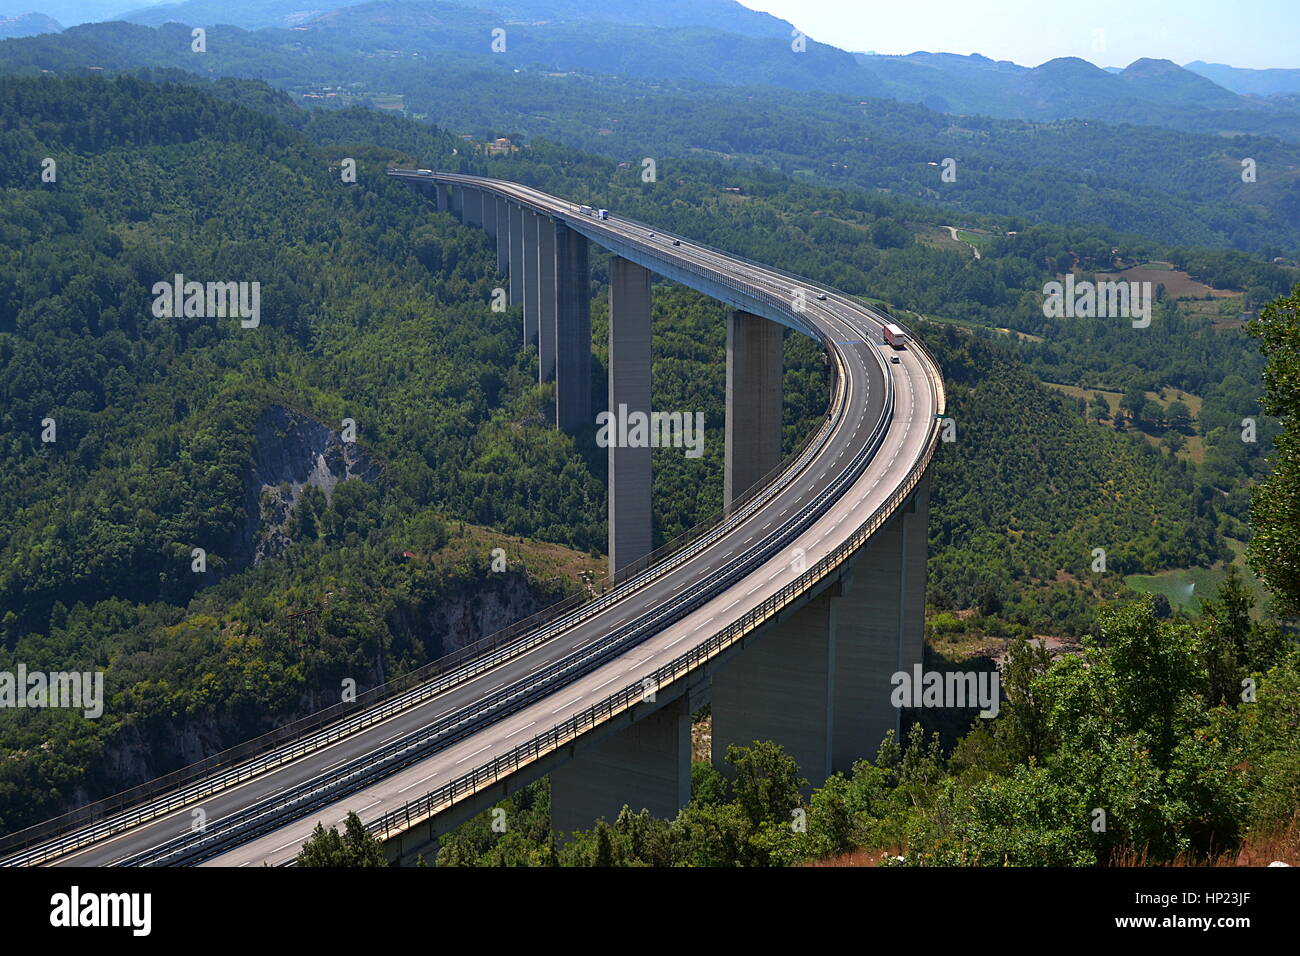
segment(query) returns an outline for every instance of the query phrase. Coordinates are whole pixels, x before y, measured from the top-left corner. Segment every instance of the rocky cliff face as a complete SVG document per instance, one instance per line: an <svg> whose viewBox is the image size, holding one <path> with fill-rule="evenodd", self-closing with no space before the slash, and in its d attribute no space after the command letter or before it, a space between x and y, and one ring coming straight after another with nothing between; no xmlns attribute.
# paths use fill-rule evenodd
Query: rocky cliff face
<svg viewBox="0 0 1300 956"><path fill-rule="evenodd" d="M218 713L185 716L119 729L97 757L88 781L74 790L59 811L64 811L180 768L338 702L336 685L309 690L274 714L265 714L251 721L248 714ZM421 600L400 605L387 614L388 646L422 647L429 660L454 651L532 614L559 599L559 595L532 586L527 575L519 570L481 577L471 574L449 577ZM383 654L370 660L357 689L361 693L389 677ZM424 662L417 656L412 665Z"/></svg>
<svg viewBox="0 0 1300 956"><path fill-rule="evenodd" d="M264 411L256 423L254 462L245 484L245 505L247 518L231 551L237 566L256 564L279 553L291 542L285 530L288 519L307 486L319 487L329 501L337 484L346 480L375 481L379 470L355 442L344 442L336 431L311 418L281 406L271 406Z"/></svg>
<svg viewBox="0 0 1300 956"><path fill-rule="evenodd" d="M527 575L517 571L490 574L476 582L466 580L437 600L394 608L387 622L391 632L404 635L413 643L422 645L429 659L435 659L474 643L561 600L562 594L541 591L531 584Z"/></svg>

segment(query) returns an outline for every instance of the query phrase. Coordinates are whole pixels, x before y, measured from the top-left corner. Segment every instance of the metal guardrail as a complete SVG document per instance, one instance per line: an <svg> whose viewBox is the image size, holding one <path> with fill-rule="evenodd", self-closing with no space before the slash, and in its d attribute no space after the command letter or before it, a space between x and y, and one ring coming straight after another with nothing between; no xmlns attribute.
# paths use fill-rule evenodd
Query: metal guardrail
<svg viewBox="0 0 1300 956"><path fill-rule="evenodd" d="M840 492L841 486L857 480L857 467L841 474L759 546L731 559L713 580L698 582L671 604L657 607L649 614L615 630L598 644L590 645L481 699L473 705L335 769L239 811L200 834L178 837L124 860L122 865L172 865L198 862L282 825L285 818L294 818L409 766L544 696L591 671L683 617L747 575L751 566L767 560L820 517ZM876 424L870 438L853 460L865 467L886 434L890 418L886 413Z"/></svg>
<svg viewBox="0 0 1300 956"><path fill-rule="evenodd" d="M449 808L457 801L499 781L643 701L647 692L643 679L630 684L587 709L479 767L372 821L366 830L386 840ZM807 592L852 555L884 523L915 488L937 448L938 422L932 421L924 455L914 463L902 485L850 537L811 568L724 629L653 672L656 692L725 650Z"/></svg>
<svg viewBox="0 0 1300 956"><path fill-rule="evenodd" d="M839 494L840 487L856 479L859 462L863 468L883 439L892 418L892 389L867 443L856 454L850 467L760 545L732 559L711 581L697 583L670 606L613 632L605 640L477 702L475 713L461 712L319 777L279 794L220 821L220 825L198 836L183 836L124 861L129 865L155 865L194 862L216 854L234 840L244 842L280 825L283 817L300 815L339 796L339 790L352 790L388 775L478 729L483 724L518 709L548 692L545 682L560 674L569 683L683 616L747 574L749 566L764 561L816 520ZM844 399L844 376L838 351L832 350L836 365L836 406ZM889 376L882 360L875 355L884 375ZM498 701L507 701L509 706L497 707Z"/></svg>
<svg viewBox="0 0 1300 956"><path fill-rule="evenodd" d="M719 513L657 549L614 581L620 585L656 564L653 572L594 599L579 594L542 610L491 635L358 696L352 703L335 705L177 771L23 831L0 838L0 852L18 852L78 826L84 828L70 837L3 861L3 865L33 864L57 857L176 810L259 775L388 718L528 650L600 612L615 601L655 580L708 545L719 526L744 522L762 502L785 487L827 439L833 420L829 412L821 426L807 437L799 449L734 502L731 514ZM837 366L829 409L842 402L843 378ZM87 827L135 805L136 812ZM539 628L530 640L515 642L522 635ZM329 729L308 738L303 736L323 726ZM454 668L457 672L450 679L436 679ZM142 804L164 793L167 798ZM286 749L278 746L287 740L294 743ZM229 768L214 777L216 769Z"/></svg>

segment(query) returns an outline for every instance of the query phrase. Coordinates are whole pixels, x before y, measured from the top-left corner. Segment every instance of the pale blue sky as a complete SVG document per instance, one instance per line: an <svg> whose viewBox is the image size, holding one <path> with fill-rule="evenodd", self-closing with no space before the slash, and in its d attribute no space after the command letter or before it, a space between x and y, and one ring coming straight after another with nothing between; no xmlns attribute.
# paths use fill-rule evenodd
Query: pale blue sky
<svg viewBox="0 0 1300 956"><path fill-rule="evenodd" d="M849 50L901 54L922 50L966 54L975 53L1032 66L1059 56L1078 56L1101 66L1124 66L1140 57L1165 58L1182 64L1196 59L1250 68L1300 68L1300 0L1022 0L741 0L746 6L785 18L815 39ZM1103 31L1104 48L1094 50L1096 30Z"/></svg>

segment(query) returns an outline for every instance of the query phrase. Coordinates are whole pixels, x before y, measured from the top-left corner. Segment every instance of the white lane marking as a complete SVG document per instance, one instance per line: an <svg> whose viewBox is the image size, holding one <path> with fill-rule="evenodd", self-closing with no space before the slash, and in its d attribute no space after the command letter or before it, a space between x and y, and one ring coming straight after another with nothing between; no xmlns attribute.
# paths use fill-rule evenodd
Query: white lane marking
<svg viewBox="0 0 1300 956"><path fill-rule="evenodd" d="M536 724L535 720L527 724L506 735L507 739L529 728Z"/></svg>
<svg viewBox="0 0 1300 956"><path fill-rule="evenodd" d="M550 713L554 714L582 700L582 696L579 696L555 709Z"/></svg>
<svg viewBox="0 0 1300 956"><path fill-rule="evenodd" d="M438 775L438 770L397 791L399 793L403 793Z"/></svg>
<svg viewBox="0 0 1300 956"><path fill-rule="evenodd" d="M457 761L457 765L476 756L489 748L492 744L488 744L473 753L469 754Z"/></svg>
<svg viewBox="0 0 1300 956"><path fill-rule="evenodd" d="M356 811L359 814L372 807L377 805L383 801L378 799ZM347 817L346 815L337 821L336 825L346 823ZM273 850L272 853L277 852ZM283 849L283 847L277 849Z"/></svg>

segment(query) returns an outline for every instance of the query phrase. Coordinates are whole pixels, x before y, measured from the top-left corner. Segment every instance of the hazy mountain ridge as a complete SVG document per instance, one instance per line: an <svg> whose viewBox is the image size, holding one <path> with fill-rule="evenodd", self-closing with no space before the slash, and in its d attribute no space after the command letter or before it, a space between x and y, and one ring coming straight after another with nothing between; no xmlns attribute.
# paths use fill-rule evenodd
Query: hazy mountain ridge
<svg viewBox="0 0 1300 956"><path fill-rule="evenodd" d="M595 7L583 0L447 0L443 3L420 3L420 7L454 6L488 13L496 26L518 23L550 24L584 22L605 22L625 25L673 28L687 26L714 29L742 36L789 38L793 25L772 15L751 10L731 0L609 0ZM295 24L312 15L364 4L362 0L257 0L186 0L182 2L148 6L127 11L118 18L154 27L170 20L197 25L224 23L251 29Z"/></svg>
<svg viewBox="0 0 1300 956"><path fill-rule="evenodd" d="M62 25L52 18L41 13L24 13L16 16L8 16L0 13L0 39L33 36L48 33L60 33L63 29Z"/></svg>
<svg viewBox="0 0 1300 956"><path fill-rule="evenodd" d="M1218 63L1208 63L1198 60L1185 64L1184 68L1208 78L1224 88L1243 95L1274 96L1281 94L1300 94L1300 69L1246 69Z"/></svg>
<svg viewBox="0 0 1300 956"><path fill-rule="evenodd" d="M492 29L506 27L506 50L492 55L512 65L728 85L763 85L919 102L938 112L1040 121L1085 119L1159 126L1195 132L1260 134L1300 142L1300 102L1284 93L1300 93L1300 70L1245 70L1197 61L1185 68L1167 60L1140 58L1122 69L1103 69L1076 57L1059 57L1031 67L985 57L919 51L903 56L851 53L809 37L804 53L791 49L792 23L727 0L612 0L595 7L578 0L313 0L190 0L135 9L120 19L153 27L170 21L198 25L228 24L251 30L292 29L297 40L305 32L346 29L357 49L488 55Z"/></svg>

